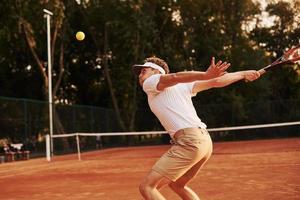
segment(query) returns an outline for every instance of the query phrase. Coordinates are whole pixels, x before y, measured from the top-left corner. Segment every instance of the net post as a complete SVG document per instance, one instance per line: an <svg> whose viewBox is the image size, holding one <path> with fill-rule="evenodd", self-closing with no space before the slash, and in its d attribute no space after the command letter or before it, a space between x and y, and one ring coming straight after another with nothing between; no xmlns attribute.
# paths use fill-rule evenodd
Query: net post
<svg viewBox="0 0 300 200"><path fill-rule="evenodd" d="M52 12L46 9L43 9L47 22L47 58L48 76L48 97L49 115L49 124L50 142L50 151L52 157L53 155L53 118L52 91L52 71L51 52L51 27L50 23L51 17L53 14Z"/></svg>
<svg viewBox="0 0 300 200"><path fill-rule="evenodd" d="M76 137L77 147L78 159L80 161L81 161L81 157L80 146L79 135L77 132Z"/></svg>
<svg viewBox="0 0 300 200"><path fill-rule="evenodd" d="M50 144L50 135L48 134L47 133L45 137L46 141L46 157L47 161L49 161L50 163L51 159L51 155L50 151L51 153Z"/></svg>

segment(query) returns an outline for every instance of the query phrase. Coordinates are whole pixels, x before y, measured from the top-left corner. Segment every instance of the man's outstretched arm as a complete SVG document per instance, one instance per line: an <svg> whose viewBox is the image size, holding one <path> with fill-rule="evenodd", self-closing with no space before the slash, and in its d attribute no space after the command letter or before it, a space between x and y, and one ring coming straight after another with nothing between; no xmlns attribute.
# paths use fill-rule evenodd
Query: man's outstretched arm
<svg viewBox="0 0 300 200"><path fill-rule="evenodd" d="M215 59L213 56L209 67L205 72L197 71L192 71L182 72L172 73L164 75L161 75L160 80L157 86L157 90L162 90L168 87L170 87L179 83L183 83L192 82L200 80L206 80L214 78L221 76L225 74L227 69L230 65L230 63L219 61L215 64Z"/></svg>
<svg viewBox="0 0 300 200"><path fill-rule="evenodd" d="M227 73L222 76L212 79L208 80L200 81L195 82L194 86L192 90L193 93L198 93L198 92L212 88L217 88L224 87L236 82L244 79L246 81L253 81L259 78L260 77L260 73L258 71L254 70L249 70L245 71L238 71L240 72Z"/></svg>

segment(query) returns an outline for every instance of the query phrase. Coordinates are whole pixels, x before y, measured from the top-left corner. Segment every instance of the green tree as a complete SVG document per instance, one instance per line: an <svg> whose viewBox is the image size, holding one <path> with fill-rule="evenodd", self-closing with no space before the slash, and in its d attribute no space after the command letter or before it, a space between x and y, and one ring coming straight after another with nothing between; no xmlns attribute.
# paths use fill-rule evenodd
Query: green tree
<svg viewBox="0 0 300 200"><path fill-rule="evenodd" d="M257 4L250 0L177 1L171 0L133 1L106 0L74 1L53 1L13 0L0 3L0 19L2 23L0 30L0 95L47 100L48 93L47 89L48 79L46 72L46 27L42 9L47 8L55 13L52 19L52 45L54 96L56 103L70 105L79 104L100 106L114 109L118 119L115 129L125 131L141 129L158 129L157 122L142 123L145 114L139 110L150 112L148 108L146 96L140 88L131 70L131 64L142 62L144 58L154 55L164 58L169 64L172 72L187 70L206 70L212 56L233 63L229 71L260 68L279 55L285 47L298 42L299 34L299 28L296 23L299 18L299 2L270 4L265 11L276 17L273 26L268 27L257 25L251 33L244 27L259 20L260 9ZM208 91L202 93L196 97L195 105L212 105L218 103L230 103L239 117L237 123L249 120L246 110L246 103L253 101L253 95L256 100L263 99L276 99L299 98L299 76L295 70L286 68L268 74L258 81L250 84L237 83L225 89ZM82 42L75 40L75 33L80 30L85 32L86 37ZM217 117L224 115L216 113L216 122L225 121Z"/></svg>
<svg viewBox="0 0 300 200"><path fill-rule="evenodd" d="M300 31L300 27L297 25L299 20L300 12L300 5L299 1L295 1L287 2L279 1L281 2L269 4L266 8L266 10L271 16L275 17L273 24L269 27L262 27L258 25L251 33L251 39L255 40L260 48L263 48L269 54L270 62L275 60L277 57L281 56L283 52L295 45L299 44ZM270 99L295 99L299 98L300 94L300 90L299 89L300 85L299 70L297 70L297 66L294 66L294 68L290 67L282 68L267 75L271 84L269 90L271 90Z"/></svg>

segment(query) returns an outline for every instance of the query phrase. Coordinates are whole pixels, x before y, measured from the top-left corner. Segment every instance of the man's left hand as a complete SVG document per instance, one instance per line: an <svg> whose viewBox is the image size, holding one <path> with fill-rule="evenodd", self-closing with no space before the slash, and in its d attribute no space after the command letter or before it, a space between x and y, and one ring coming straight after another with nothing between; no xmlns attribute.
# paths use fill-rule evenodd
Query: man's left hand
<svg viewBox="0 0 300 200"><path fill-rule="evenodd" d="M206 71L206 73L209 78L210 79L215 78L221 76L225 74L227 69L230 65L230 63L219 61L215 64L215 57L212 57L210 66L209 67Z"/></svg>

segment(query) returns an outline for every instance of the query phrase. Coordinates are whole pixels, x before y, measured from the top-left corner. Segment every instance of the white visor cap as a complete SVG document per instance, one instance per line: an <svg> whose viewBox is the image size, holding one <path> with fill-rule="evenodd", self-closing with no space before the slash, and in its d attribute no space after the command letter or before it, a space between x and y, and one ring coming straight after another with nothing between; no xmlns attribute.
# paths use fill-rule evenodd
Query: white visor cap
<svg viewBox="0 0 300 200"><path fill-rule="evenodd" d="M166 74L165 70L163 68L156 64L151 62L147 62L142 65L133 65L133 67L132 68L135 74L138 75L140 74L141 69L145 67L149 67L154 69L158 69L162 74Z"/></svg>

